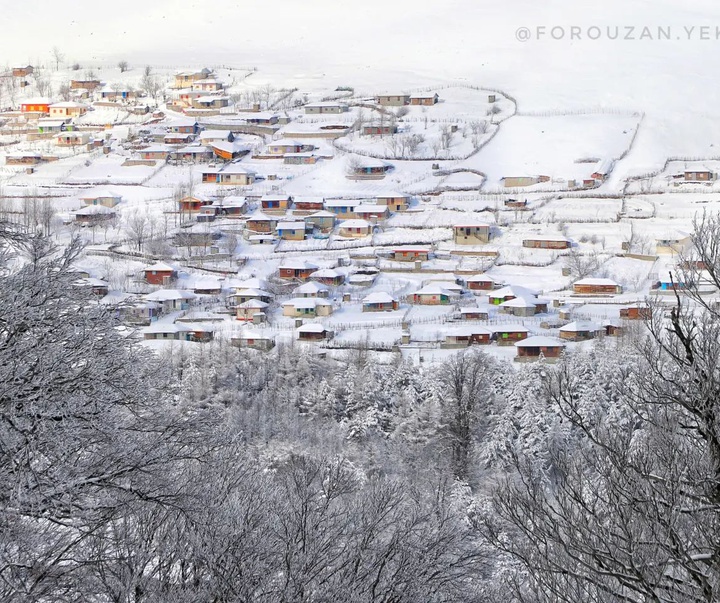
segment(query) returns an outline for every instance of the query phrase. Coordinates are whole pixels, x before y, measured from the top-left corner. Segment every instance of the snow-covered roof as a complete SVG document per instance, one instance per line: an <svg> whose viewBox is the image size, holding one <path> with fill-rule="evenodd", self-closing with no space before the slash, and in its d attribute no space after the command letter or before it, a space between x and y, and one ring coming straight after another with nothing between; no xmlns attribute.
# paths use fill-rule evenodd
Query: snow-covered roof
<svg viewBox="0 0 720 603"><path fill-rule="evenodd" d="M355 207L354 212L359 214L366 213L383 213L388 211L387 205L369 204L362 204Z"/></svg>
<svg viewBox="0 0 720 603"><path fill-rule="evenodd" d="M455 293L440 285L436 283L431 283L414 292L415 295L443 295L450 296L455 295Z"/></svg>
<svg viewBox="0 0 720 603"><path fill-rule="evenodd" d="M148 266L144 268L144 271L158 271L162 272L167 271L174 271L175 268L163 262L159 262Z"/></svg>
<svg viewBox="0 0 720 603"><path fill-rule="evenodd" d="M302 297L300 298L293 298L281 304L283 306L287 306L289 305L299 309L312 309L318 306L331 306L331 303L321 298L313 297Z"/></svg>
<svg viewBox="0 0 720 603"><path fill-rule="evenodd" d="M389 294L385 292L375 292L366 296L362 301L363 304L381 304L392 303L397 301Z"/></svg>
<svg viewBox="0 0 720 603"><path fill-rule="evenodd" d="M563 326L558 329L562 332L583 332L588 331L593 332L602 330L600 326L593 322L586 320L578 320Z"/></svg>
<svg viewBox="0 0 720 603"><path fill-rule="evenodd" d="M368 221L361 219L349 219L340 223L339 226L340 229L349 228L371 228L372 226Z"/></svg>
<svg viewBox="0 0 720 603"><path fill-rule="evenodd" d="M145 299L152 301L157 301L159 302L175 300L190 300L198 298L193 292L183 290L167 289L161 289L159 290L145 295Z"/></svg>
<svg viewBox="0 0 720 603"><path fill-rule="evenodd" d="M489 298L503 298L508 296L523 297L535 297L539 292L522 286L514 285L509 285L488 293Z"/></svg>
<svg viewBox="0 0 720 603"><path fill-rule="evenodd" d="M309 215L305 217L305 219L310 218L334 218L337 216L331 212L330 212L322 210Z"/></svg>
<svg viewBox="0 0 720 603"><path fill-rule="evenodd" d="M278 231L285 230L305 230L306 226L305 221L278 221L276 228Z"/></svg>
<svg viewBox="0 0 720 603"><path fill-rule="evenodd" d="M319 267L317 265L301 260L289 260L281 263L279 267L281 269L303 270L308 269L316 269Z"/></svg>
<svg viewBox="0 0 720 603"><path fill-rule="evenodd" d="M528 347L565 347L564 343L556 338L544 336L533 336L513 344L517 347L523 348Z"/></svg>
<svg viewBox="0 0 720 603"><path fill-rule="evenodd" d="M249 309L262 309L267 308L269 304L260 300L254 299L245 301L237 306L238 308Z"/></svg>
<svg viewBox="0 0 720 603"><path fill-rule="evenodd" d="M619 286L616 282L610 279L606 278L601 278L589 277L578 280L573 285L578 285L607 286Z"/></svg>
<svg viewBox="0 0 720 603"><path fill-rule="evenodd" d="M309 323L299 326L296 332L315 333L322 333L326 331L326 328L322 324L318 323Z"/></svg>
<svg viewBox="0 0 720 603"><path fill-rule="evenodd" d="M465 279L467 283L468 282L487 282L494 283L495 281L491 278L485 274L476 274Z"/></svg>
<svg viewBox="0 0 720 603"><path fill-rule="evenodd" d="M306 294L319 293L325 291L329 291L329 288L325 285L315 282L311 281L301 285L294 289L293 294Z"/></svg>
<svg viewBox="0 0 720 603"><path fill-rule="evenodd" d="M526 308L535 307L539 301L533 296L519 296L504 302L499 306L503 307Z"/></svg>
<svg viewBox="0 0 720 603"><path fill-rule="evenodd" d="M495 325L491 327L492 331L496 333L511 332L517 332L528 333L529 329L521 325L517 324L507 324L505 325Z"/></svg>

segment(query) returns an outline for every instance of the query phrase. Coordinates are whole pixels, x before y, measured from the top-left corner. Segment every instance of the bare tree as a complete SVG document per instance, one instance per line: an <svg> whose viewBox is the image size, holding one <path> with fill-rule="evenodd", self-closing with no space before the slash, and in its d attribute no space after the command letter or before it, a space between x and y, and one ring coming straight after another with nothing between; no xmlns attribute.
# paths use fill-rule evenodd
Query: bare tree
<svg viewBox="0 0 720 603"><path fill-rule="evenodd" d="M126 217L126 234L130 240L135 246L138 251L143 251L144 245L150 237L151 225L151 219L148 213L137 210Z"/></svg>
<svg viewBox="0 0 720 603"><path fill-rule="evenodd" d="M129 67L129 63L125 60L120 60L117 65L121 73L128 71Z"/></svg>
<svg viewBox="0 0 720 603"><path fill-rule="evenodd" d="M65 56L56 45L52 49L51 53L56 66L56 71L59 71L59 67L60 63L64 60Z"/></svg>
<svg viewBox="0 0 720 603"><path fill-rule="evenodd" d="M69 101L71 97L71 88L69 82L63 82L58 89L58 93L60 97L61 97L63 101Z"/></svg>
<svg viewBox="0 0 720 603"><path fill-rule="evenodd" d="M597 273L601 266L601 262L598 254L594 251L584 254L580 253L576 248L571 248L564 258L564 267L571 273L569 274L577 279L582 279Z"/></svg>

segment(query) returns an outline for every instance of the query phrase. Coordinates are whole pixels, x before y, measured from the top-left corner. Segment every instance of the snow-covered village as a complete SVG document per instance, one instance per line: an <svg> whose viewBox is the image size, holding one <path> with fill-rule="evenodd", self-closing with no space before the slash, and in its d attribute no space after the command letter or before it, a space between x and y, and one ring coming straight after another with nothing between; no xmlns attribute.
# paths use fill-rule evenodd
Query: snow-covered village
<svg viewBox="0 0 720 603"><path fill-rule="evenodd" d="M78 0L71 4L18 5L6 10L0 57L0 601L13 603L715 603L720 600L720 93L720 6L710 0L691 3L614 0L591 7L582 2L514 0L512 6L467 1L367 0L362 6L283 0L200 6L187 0L107 5Z"/></svg>
<svg viewBox="0 0 720 603"><path fill-rule="evenodd" d="M507 362L556 358L600 336L617 342L647 310L647 297L674 304L679 262L687 259L697 210L715 211L718 201L720 159L672 158L659 173L617 180L612 174L630 151L642 125L643 114L595 111L544 115L519 114L516 100L501 91L467 84L391 91L356 90L351 86L312 92L255 83L254 70L200 67L171 72L121 64L110 70L41 70L29 65L15 67L3 74L2 151L2 217L41 229L60 242L77 235L88 244L76 266L79 286L87 289L99 304L112 308L135 337L154 349L168 345L201 345L216 338L269 353L278 344L310 345L314 353L336 355L359 346L390 355L398 352L416 362L441 360L459 348L478 345ZM718 294L707 277L706 294Z"/></svg>

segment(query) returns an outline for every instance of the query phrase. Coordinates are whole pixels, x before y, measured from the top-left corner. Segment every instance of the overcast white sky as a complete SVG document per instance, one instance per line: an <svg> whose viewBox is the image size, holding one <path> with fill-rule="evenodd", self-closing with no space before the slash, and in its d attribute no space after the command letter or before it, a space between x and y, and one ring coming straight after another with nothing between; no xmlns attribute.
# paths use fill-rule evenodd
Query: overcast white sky
<svg viewBox="0 0 720 603"><path fill-rule="evenodd" d="M673 115L683 110L700 116L720 114L717 83L720 70L720 40L715 39L715 28L720 26L720 3L715 0L509 0L365 0L359 4L332 0L239 0L233 3L186 0L126 0L116 3L94 0L74 0L70 2L13 3L0 0L4 29L1 44L5 63L48 61L52 46L58 46L70 60L116 62L123 57L136 64L191 66L221 64L256 66L273 75L329 78L359 86L388 81L407 87L458 79L505 89L518 96L522 109L592 106L629 107ZM641 27L673 26L673 40L570 40L534 39L524 42L516 40L517 27L528 27L532 33L540 26L568 28L613 25ZM712 40L700 40L699 29L688 35L683 27L709 27Z"/></svg>

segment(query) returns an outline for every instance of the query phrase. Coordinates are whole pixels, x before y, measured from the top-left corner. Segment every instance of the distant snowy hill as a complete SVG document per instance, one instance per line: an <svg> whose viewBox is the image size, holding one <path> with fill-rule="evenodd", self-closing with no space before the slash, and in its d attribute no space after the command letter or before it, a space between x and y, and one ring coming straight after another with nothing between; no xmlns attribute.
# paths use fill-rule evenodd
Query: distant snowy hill
<svg viewBox="0 0 720 603"><path fill-rule="evenodd" d="M667 155L714 156L720 148L720 83L720 4L711 0L680 1L612 0L601 3L517 0L508 3L468 0L433 2L401 0L367 0L360 5L317 0L301 3L285 0L255 1L209 5L183 0L161 0L151 3L135 0L101 8L89 0L77 0L70 11L58 4L47 3L39 20L36 6L18 5L5 15L3 54L6 63L50 62L50 49L57 45L69 61L113 63L122 58L136 65L149 63L160 66L221 65L258 66L257 82L294 85L307 90L347 84L372 92L382 89L422 86L461 81L505 90L517 98L520 112L606 108L644 111L647 115L636 144L621 170L631 173L659 165ZM521 42L515 35L520 27L528 27L531 39ZM573 27L578 28L580 39L571 40ZM539 40L538 27L546 28Z"/></svg>

